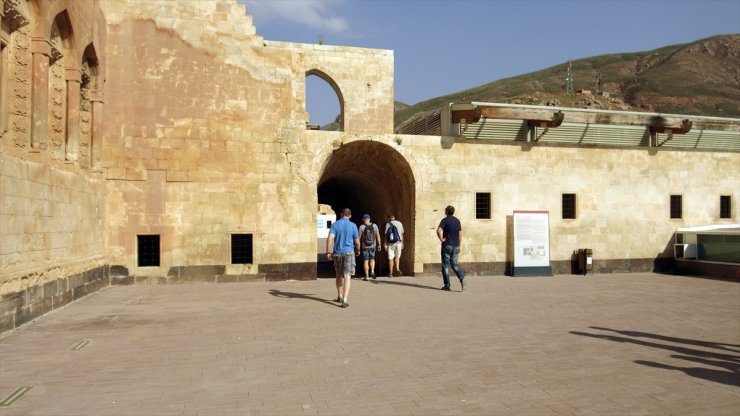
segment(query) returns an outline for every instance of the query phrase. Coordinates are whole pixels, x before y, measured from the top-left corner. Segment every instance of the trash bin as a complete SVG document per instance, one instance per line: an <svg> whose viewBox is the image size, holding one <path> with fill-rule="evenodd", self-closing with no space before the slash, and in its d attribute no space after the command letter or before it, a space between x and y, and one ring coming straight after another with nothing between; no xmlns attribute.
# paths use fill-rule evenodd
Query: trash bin
<svg viewBox="0 0 740 416"><path fill-rule="evenodd" d="M578 257L579 271L584 275L593 270L593 260L592 249L587 248L585 249L578 249Z"/></svg>

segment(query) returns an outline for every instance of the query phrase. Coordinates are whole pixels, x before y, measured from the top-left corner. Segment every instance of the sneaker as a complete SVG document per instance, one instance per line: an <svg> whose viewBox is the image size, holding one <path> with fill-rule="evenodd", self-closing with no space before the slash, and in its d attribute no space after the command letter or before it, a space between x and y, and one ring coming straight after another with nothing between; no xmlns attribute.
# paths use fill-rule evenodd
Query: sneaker
<svg viewBox="0 0 740 416"><path fill-rule="evenodd" d="M465 291L466 285L465 279L464 279L462 280L461 281L461 290L464 291Z"/></svg>
<svg viewBox="0 0 740 416"><path fill-rule="evenodd" d="M335 300L335 302L341 303L343 302L341 297L339 295Z"/></svg>
<svg viewBox="0 0 740 416"><path fill-rule="evenodd" d="M450 287L448 286L443 286L441 289L441 290L446 291L451 291Z"/></svg>
<svg viewBox="0 0 740 416"><path fill-rule="evenodd" d="M399 277L403 276L403 274L401 270L399 269L400 270L396 270L398 278Z"/></svg>
<svg viewBox="0 0 740 416"><path fill-rule="evenodd" d="M341 305L342 308L347 308L349 307L349 303L345 301L343 301Z"/></svg>
<svg viewBox="0 0 740 416"><path fill-rule="evenodd" d="M376 278L376 276L374 272L371 274L371 278L375 280Z"/></svg>
<svg viewBox="0 0 740 416"><path fill-rule="evenodd" d="M363 277L362 281L363 280L364 281L368 281L368 277Z"/></svg>

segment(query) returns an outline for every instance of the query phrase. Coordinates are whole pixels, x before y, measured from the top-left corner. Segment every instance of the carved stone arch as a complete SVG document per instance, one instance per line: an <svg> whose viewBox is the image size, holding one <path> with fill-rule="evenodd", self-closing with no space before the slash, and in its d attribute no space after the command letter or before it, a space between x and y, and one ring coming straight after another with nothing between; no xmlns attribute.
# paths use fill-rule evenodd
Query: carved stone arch
<svg viewBox="0 0 740 416"><path fill-rule="evenodd" d="M12 33L19 28L28 25L30 22L30 12L26 0L3 0L1 7L0 14L2 18L3 31L7 30L8 33Z"/></svg>
<svg viewBox="0 0 740 416"><path fill-rule="evenodd" d="M99 62L94 45L90 42L84 50L81 58L80 75L79 129L79 161L81 166L87 168L94 168L99 165L101 146L102 127L101 123L102 109L102 87L99 75Z"/></svg>
<svg viewBox="0 0 740 416"><path fill-rule="evenodd" d="M71 20L66 8L56 15L52 22L50 29L49 39L52 49L50 59L50 64L53 64L57 60L63 58L66 66L73 66L79 63L75 49L74 32Z"/></svg>
<svg viewBox="0 0 740 416"><path fill-rule="evenodd" d="M79 157L79 134L80 86L81 76L79 59L75 46L74 32L68 11L64 8L54 18L50 28L49 85L49 138L52 158L70 161L77 161Z"/></svg>
<svg viewBox="0 0 740 416"><path fill-rule="evenodd" d="M19 62L21 55L19 48L18 36L26 40L28 31L27 26L30 22L30 13L25 0L4 0L0 5L0 114L0 137L4 137L9 125L11 96L11 89L21 90L25 89L26 85L18 85L11 75L14 71L23 71L19 68L12 61ZM28 142L27 136L17 129L12 134L16 143L20 146L25 146Z"/></svg>
<svg viewBox="0 0 740 416"><path fill-rule="evenodd" d="M314 68L306 71L305 76L316 76L320 78L326 82L334 91L337 96L339 103L340 110L339 121L339 130L344 132L345 128L345 104L343 95L341 89L333 77L328 74L327 71L321 70L317 68Z"/></svg>
<svg viewBox="0 0 740 416"><path fill-rule="evenodd" d="M94 90L101 88L99 81L99 62L97 53L93 43L89 43L84 50L81 59L82 64L85 69L83 72L81 82L84 87Z"/></svg>

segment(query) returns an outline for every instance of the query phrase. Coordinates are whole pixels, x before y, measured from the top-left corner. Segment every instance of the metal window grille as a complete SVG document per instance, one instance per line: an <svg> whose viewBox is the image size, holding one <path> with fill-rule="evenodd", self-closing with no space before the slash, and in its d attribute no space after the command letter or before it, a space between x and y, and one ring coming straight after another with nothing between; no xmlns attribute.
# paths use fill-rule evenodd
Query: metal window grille
<svg viewBox="0 0 740 416"><path fill-rule="evenodd" d="M138 261L138 267L160 267L160 235L137 235Z"/></svg>
<svg viewBox="0 0 740 416"><path fill-rule="evenodd" d="M720 196L720 218L724 219L728 219L731 218L731 196L727 195L724 195Z"/></svg>
<svg viewBox="0 0 740 416"><path fill-rule="evenodd" d="M682 195L670 195L670 219L682 219Z"/></svg>
<svg viewBox="0 0 740 416"><path fill-rule="evenodd" d="M576 194L562 194L562 219L576 219Z"/></svg>
<svg viewBox="0 0 740 416"><path fill-rule="evenodd" d="M476 193L476 219L491 219L491 193Z"/></svg>
<svg viewBox="0 0 740 416"><path fill-rule="evenodd" d="M231 250L232 264L253 264L253 234L232 234L231 239Z"/></svg>

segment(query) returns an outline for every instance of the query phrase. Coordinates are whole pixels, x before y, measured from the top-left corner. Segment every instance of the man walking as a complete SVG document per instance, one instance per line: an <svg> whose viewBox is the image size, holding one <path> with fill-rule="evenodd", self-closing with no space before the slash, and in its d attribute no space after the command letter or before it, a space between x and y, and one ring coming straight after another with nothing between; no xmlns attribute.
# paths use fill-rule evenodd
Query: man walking
<svg viewBox="0 0 740 416"><path fill-rule="evenodd" d="M349 208L344 208L341 212L341 218L332 224L330 229L326 248L328 261L333 259L336 276L336 284L338 296L336 301L341 303L341 307L345 308L349 307L348 297L350 288L351 276L354 275L356 266L355 257L359 255L360 245L357 227L348 220L351 218L351 212Z"/></svg>
<svg viewBox="0 0 740 416"><path fill-rule="evenodd" d="M395 268L398 277L402 275L400 268L400 259L403 246L403 237L404 231L402 223L396 220L394 214L389 214L385 229L386 242L385 247L388 253L388 256L390 272L389 277L393 278Z"/></svg>
<svg viewBox="0 0 740 416"><path fill-rule="evenodd" d="M466 286L464 275L458 264L458 259L462 246L462 239L463 235L459 219L454 216L455 208L451 205L446 207L445 211L446 217L442 219L436 231L441 244L442 273L444 285L441 289L446 291L450 291L450 281L448 269L450 265L461 283L462 291L464 291Z"/></svg>
<svg viewBox="0 0 740 416"><path fill-rule="evenodd" d="M376 224L371 222L371 218L369 214L363 214L363 224L359 226L359 231L364 270L365 275L363 280L367 281L369 277L376 279L375 270L375 258L377 249L382 246L378 228Z"/></svg>

